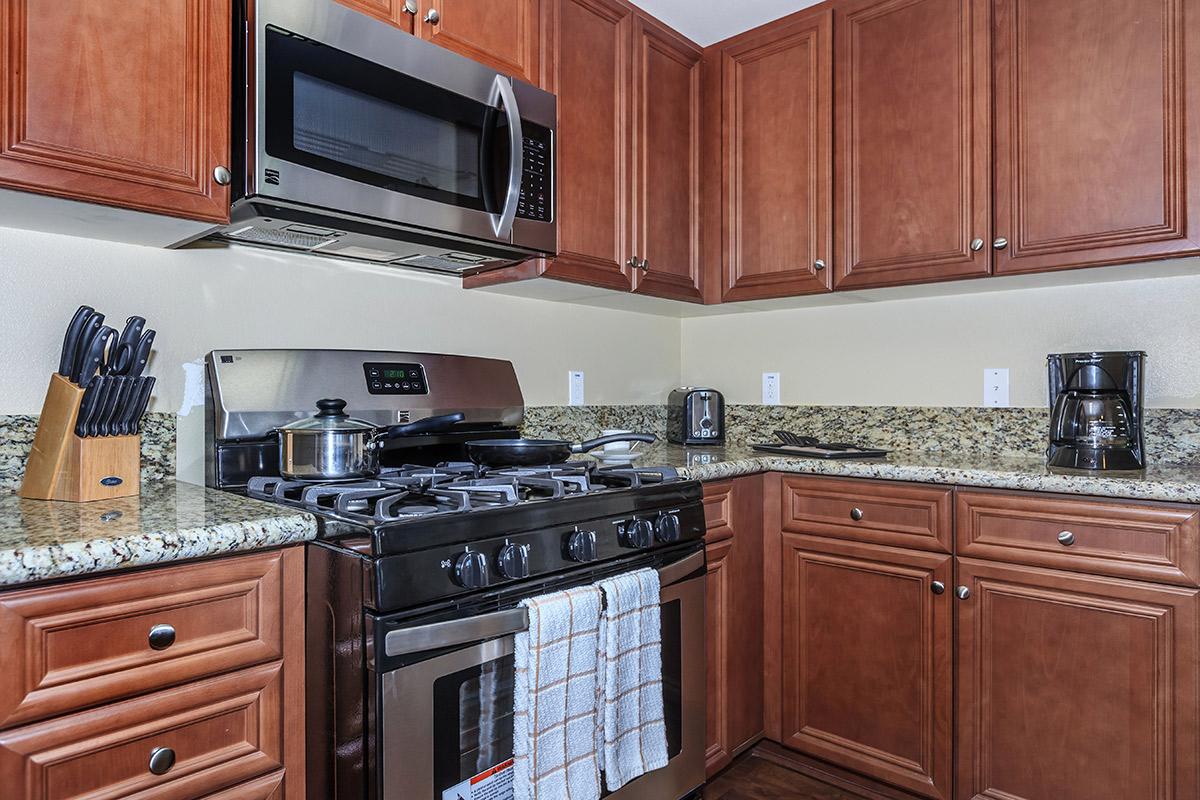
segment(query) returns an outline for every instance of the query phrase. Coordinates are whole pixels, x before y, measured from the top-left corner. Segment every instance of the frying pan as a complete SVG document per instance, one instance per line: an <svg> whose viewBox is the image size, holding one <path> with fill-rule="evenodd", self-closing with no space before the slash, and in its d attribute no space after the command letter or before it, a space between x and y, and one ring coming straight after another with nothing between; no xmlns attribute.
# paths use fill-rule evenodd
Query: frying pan
<svg viewBox="0 0 1200 800"><path fill-rule="evenodd" d="M624 433L599 437L576 444L563 440L537 439L503 439L470 441L466 443L468 455L472 462L486 467L541 466L565 462L574 454L584 453L606 444L618 442L635 442L654 443L657 437L652 434Z"/></svg>

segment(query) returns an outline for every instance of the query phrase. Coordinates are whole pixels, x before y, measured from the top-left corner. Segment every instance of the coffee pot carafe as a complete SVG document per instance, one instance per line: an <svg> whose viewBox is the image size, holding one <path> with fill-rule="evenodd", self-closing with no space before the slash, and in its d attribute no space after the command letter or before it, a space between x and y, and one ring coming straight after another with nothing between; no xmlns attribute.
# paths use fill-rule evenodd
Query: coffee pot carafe
<svg viewBox="0 0 1200 800"><path fill-rule="evenodd" d="M1053 354L1048 356L1049 394L1051 409L1048 455L1048 465L1054 469L1095 471L1142 470L1145 466L1142 418L1144 352L1136 351Z"/></svg>

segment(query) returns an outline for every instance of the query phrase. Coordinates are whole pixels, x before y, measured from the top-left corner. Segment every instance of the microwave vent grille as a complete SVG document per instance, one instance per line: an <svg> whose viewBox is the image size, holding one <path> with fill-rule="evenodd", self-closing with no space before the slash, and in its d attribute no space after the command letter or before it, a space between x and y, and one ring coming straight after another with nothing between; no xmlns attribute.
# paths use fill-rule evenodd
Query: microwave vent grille
<svg viewBox="0 0 1200 800"><path fill-rule="evenodd" d="M467 254L448 253L443 255L423 255L401 259L392 263L408 266L419 267L449 271L459 271L473 268L487 262L488 260Z"/></svg>
<svg viewBox="0 0 1200 800"><path fill-rule="evenodd" d="M252 226L228 232L226 236L237 240L298 249L313 249L336 241L336 237L321 236L305 233Z"/></svg>

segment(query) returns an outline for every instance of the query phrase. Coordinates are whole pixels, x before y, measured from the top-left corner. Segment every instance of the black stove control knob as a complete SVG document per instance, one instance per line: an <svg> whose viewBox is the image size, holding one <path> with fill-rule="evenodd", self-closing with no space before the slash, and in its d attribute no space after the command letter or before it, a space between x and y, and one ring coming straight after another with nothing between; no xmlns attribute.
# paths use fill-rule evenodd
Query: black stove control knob
<svg viewBox="0 0 1200 800"><path fill-rule="evenodd" d="M530 547L526 544L520 544L508 543L503 546L500 551L497 564L498 570L503 577L510 579L523 579L528 577L530 573L529 561Z"/></svg>
<svg viewBox="0 0 1200 800"><path fill-rule="evenodd" d="M457 556L454 565L454 581L463 588L472 589L484 588L489 585L489 574L487 558L482 552L468 551Z"/></svg>
<svg viewBox="0 0 1200 800"><path fill-rule="evenodd" d="M668 544L677 542L681 537L681 526L678 514L671 512L661 514L655 523L655 536L659 542Z"/></svg>
<svg viewBox="0 0 1200 800"><path fill-rule="evenodd" d="M653 544L654 536L654 527L650 521L645 519L634 519L624 525L622 529L621 542L622 546L633 549L643 549L648 548Z"/></svg>
<svg viewBox="0 0 1200 800"><path fill-rule="evenodd" d="M569 535L567 542L567 555L572 561L583 563L594 561L597 557L596 535L595 531L576 530Z"/></svg>

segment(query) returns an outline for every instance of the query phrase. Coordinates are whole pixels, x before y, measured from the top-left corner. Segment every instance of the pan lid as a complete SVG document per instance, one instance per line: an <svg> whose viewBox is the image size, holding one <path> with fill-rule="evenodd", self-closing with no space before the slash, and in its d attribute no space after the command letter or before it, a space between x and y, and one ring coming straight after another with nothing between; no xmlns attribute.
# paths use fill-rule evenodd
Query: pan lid
<svg viewBox="0 0 1200 800"><path fill-rule="evenodd" d="M345 411L347 403L344 399L335 398L317 400L316 406L319 410L315 415L280 427L279 430L293 431L302 431L375 432L376 426L366 421L350 417Z"/></svg>

